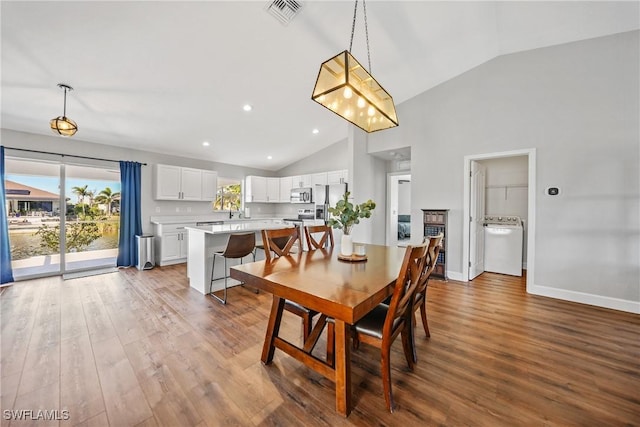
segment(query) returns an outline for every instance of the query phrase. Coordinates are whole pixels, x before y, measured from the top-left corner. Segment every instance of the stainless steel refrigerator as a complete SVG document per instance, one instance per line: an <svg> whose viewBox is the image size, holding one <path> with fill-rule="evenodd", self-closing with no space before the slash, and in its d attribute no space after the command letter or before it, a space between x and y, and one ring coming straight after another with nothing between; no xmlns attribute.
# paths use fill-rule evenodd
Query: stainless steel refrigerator
<svg viewBox="0 0 640 427"><path fill-rule="evenodd" d="M328 208L336 205L338 201L342 199L347 189L347 183L341 183L343 184L320 185L316 185L314 190L314 200L316 208L316 219L322 219L326 222L329 218L329 213Z"/></svg>

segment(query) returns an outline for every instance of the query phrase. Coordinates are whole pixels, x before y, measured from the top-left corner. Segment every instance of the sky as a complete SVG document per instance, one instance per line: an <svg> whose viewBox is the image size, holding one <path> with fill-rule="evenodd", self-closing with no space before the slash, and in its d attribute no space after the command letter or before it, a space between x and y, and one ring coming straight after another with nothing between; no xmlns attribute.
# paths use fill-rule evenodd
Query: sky
<svg viewBox="0 0 640 427"><path fill-rule="evenodd" d="M121 188L120 181L109 181L73 178L67 178L66 183L66 197L71 199L74 203L78 201L78 196L72 192L72 187L82 187L88 184L88 190L95 190L95 195L98 195L100 191L108 187L114 192L120 192ZM59 179L55 177L31 176L6 174L5 179L47 191L55 194L59 194Z"/></svg>

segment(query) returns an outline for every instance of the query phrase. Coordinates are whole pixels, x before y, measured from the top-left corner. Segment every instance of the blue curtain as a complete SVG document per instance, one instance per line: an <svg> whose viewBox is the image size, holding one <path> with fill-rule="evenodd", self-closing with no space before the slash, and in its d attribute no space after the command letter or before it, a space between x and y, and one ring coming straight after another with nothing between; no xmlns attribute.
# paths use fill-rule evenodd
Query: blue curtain
<svg viewBox="0 0 640 427"><path fill-rule="evenodd" d="M120 207L120 221L119 242L117 262L117 267L123 267L136 266L138 259L136 235L142 235L141 206L141 163L133 162L120 161L121 186Z"/></svg>
<svg viewBox="0 0 640 427"><path fill-rule="evenodd" d="M4 161L5 157L4 152L4 147L0 145L0 199L2 203L0 207L0 284L8 283L14 281L11 265L11 259L10 244L8 230L8 224L6 204L5 175L5 166Z"/></svg>

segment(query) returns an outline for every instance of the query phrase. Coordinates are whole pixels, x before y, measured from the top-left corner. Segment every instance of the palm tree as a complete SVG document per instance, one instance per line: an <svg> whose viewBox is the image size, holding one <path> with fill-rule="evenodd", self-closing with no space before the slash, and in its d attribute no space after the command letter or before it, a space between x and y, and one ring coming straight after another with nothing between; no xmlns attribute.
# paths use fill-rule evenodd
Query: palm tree
<svg viewBox="0 0 640 427"><path fill-rule="evenodd" d="M100 191L100 193L95 197L94 201L101 204L106 204L108 208L107 216L111 216L111 212L112 204L115 200L120 200L120 192L112 192L111 188L107 186L104 190Z"/></svg>
<svg viewBox="0 0 640 427"><path fill-rule="evenodd" d="M75 186L77 187L72 187L72 192L78 196L78 203L82 203L83 205L83 214L87 215L86 214L86 207L85 198L93 194L92 191L88 190L88 185L84 185L83 187Z"/></svg>

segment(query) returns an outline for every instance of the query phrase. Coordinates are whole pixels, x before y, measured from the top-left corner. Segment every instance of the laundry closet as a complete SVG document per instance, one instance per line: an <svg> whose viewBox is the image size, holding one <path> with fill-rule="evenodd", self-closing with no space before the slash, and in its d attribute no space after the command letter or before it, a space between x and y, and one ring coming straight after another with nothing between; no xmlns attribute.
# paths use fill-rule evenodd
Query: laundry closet
<svg viewBox="0 0 640 427"><path fill-rule="evenodd" d="M486 168L485 176L484 225L485 230L484 255L484 270L494 272L519 276L523 273L520 269L526 269L527 226L528 200L528 156L515 156L481 160L477 162Z"/></svg>

